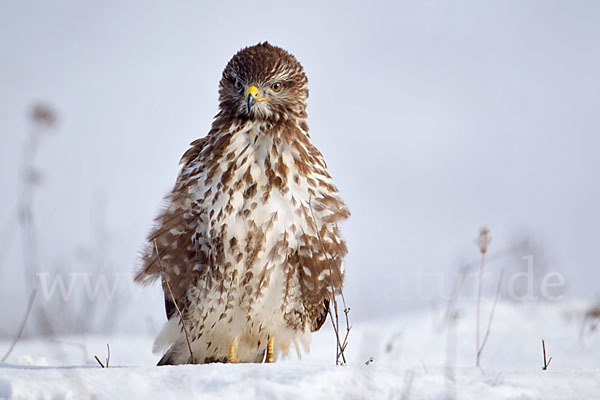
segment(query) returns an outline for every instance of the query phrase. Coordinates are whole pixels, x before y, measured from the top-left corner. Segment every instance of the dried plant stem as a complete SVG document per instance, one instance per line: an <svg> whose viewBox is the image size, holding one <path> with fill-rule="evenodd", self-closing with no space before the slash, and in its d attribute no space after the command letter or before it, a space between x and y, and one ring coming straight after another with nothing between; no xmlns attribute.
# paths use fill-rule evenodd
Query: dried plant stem
<svg viewBox="0 0 600 400"><path fill-rule="evenodd" d="M344 310L346 326L346 332L343 340L341 340L340 334L339 321L338 304L334 294L336 294L334 289L331 290L331 300L335 313L335 320L330 305L329 309L329 313L336 336L337 347L336 350L336 365L346 365L347 361L345 355L345 350L347 346L351 326L349 322L349 315L350 309L347 305L345 299L342 289L340 287L339 292L342 299ZM329 262L329 269L331 274L331 264L336 260L336 256L332 257L326 250L323 240L317 227L315 214L312 205L312 195L309 199L308 203L315 231L323 252L326 256ZM339 271L335 269L341 282L343 281ZM339 246L339 243L335 243Z"/></svg>
<svg viewBox="0 0 600 400"><path fill-rule="evenodd" d="M332 324L336 337L336 364L340 365L339 364L340 352L342 348L339 331L339 319L334 317L330 307L328 311ZM344 355L342 351L342 359L345 364L346 361Z"/></svg>
<svg viewBox="0 0 600 400"><path fill-rule="evenodd" d="M480 314L483 280L483 274L485 262L485 256L488 250L491 241L490 230L484 226L480 228L479 234L475 241L481 253L481 258L479 276L479 280L476 315L476 366L480 368L480 357L483 346L486 343L484 338L484 344L480 344ZM488 325L488 330L486 333L486 340L489 333L489 329L491 324L491 320L499 293L500 288L501 276L499 282L495 300Z"/></svg>
<svg viewBox="0 0 600 400"><path fill-rule="evenodd" d="M552 357L550 357L547 361L546 357L546 353L545 342L542 338L543 355L544 361L544 365L542 369L543 370L547 370L548 367L552 359Z"/></svg>
<svg viewBox="0 0 600 400"><path fill-rule="evenodd" d="M478 348L477 355L477 365L479 368L480 362L480 357L489 336L491 329L491 325L495 310L498 299L500 294L501 284L503 276L503 270L501 270L500 276L498 282L497 288L494 300L488 321L487 329L480 347Z"/></svg>
<svg viewBox="0 0 600 400"><path fill-rule="evenodd" d="M349 323L349 318L348 316L350 309L346 307L344 307L344 311L346 324L346 330L343 341L341 338L339 323L338 304L336 299L332 295L333 302L333 306L335 313L335 321L331 310L331 306L329 312L336 335L337 346L336 353L336 365L345 365L347 362L345 355L345 350L348 344L348 340L351 327ZM343 294L342 297L343 300Z"/></svg>
<svg viewBox="0 0 600 400"><path fill-rule="evenodd" d="M102 368L107 368L109 367L110 357L110 348L108 343L107 345L107 358L105 359L105 363L102 363L102 362L96 355L94 356L95 360L99 363Z"/></svg>
<svg viewBox="0 0 600 400"><path fill-rule="evenodd" d="M349 316L350 308L346 306L346 303L344 298L343 293L341 293L344 309L345 321L346 327L346 331L342 345L340 349L340 353L343 357L344 359L344 363L346 363L344 353L345 350L348 344L348 340L351 328L351 326L349 320ZM336 302L336 306L337 308L337 304Z"/></svg>
<svg viewBox="0 0 600 400"><path fill-rule="evenodd" d="M11 345L1 360L2 363L7 359L14 349L21 336L23 332L32 309L33 303L37 293L37 290L34 289L31 294L29 300L25 314L20 326L19 330L13 341Z"/></svg>
<svg viewBox="0 0 600 400"><path fill-rule="evenodd" d="M479 367L480 365L480 309L482 293L483 276L483 272L485 260L485 253L482 253L481 258L479 277L478 295L477 299L476 322L476 355L477 353L476 362L476 366Z"/></svg>
<svg viewBox="0 0 600 400"><path fill-rule="evenodd" d="M190 337L186 325L185 320L181 311L176 301L169 282L166 278L162 264L161 259L156 241L154 238L154 245L160 269L163 282L165 282L170 296L173 303L177 311L186 337L187 345L190 355L192 364L195 364L195 360L191 345Z"/></svg>
<svg viewBox="0 0 600 400"><path fill-rule="evenodd" d="M99 364L102 368L106 368L105 366L99 358L95 355L94 357L95 359Z"/></svg>

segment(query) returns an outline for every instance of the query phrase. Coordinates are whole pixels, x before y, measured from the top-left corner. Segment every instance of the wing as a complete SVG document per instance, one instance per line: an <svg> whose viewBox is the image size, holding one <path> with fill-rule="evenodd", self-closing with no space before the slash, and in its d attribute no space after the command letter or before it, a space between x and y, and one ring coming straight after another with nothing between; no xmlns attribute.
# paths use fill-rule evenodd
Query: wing
<svg viewBox="0 0 600 400"><path fill-rule="evenodd" d="M198 160L207 138L195 140L183 156L180 162L183 166L172 192L166 196L166 207L156 219L156 223L148 238L148 243L142 257L142 265L134 280L145 285L161 279L165 296L165 307L168 319L176 312L174 300L180 309L184 309L187 303L186 296L187 290L194 279L194 275L207 264L206 253L200 244L199 232L203 232L202 225L201 210L192 192L193 186L198 182L195 178L201 166Z"/></svg>
<svg viewBox="0 0 600 400"><path fill-rule="evenodd" d="M341 291L344 279L343 260L347 253L347 248L337 223L348 218L350 214L331 178L322 155L312 144L306 143L307 151L309 155L305 159L312 161L314 187L308 191L314 195L307 204L300 205L303 214L308 221L309 231L303 232L303 244L298 250L298 258L297 262L303 297L304 306L313 331L318 330L324 323L328 313L331 299Z"/></svg>
<svg viewBox="0 0 600 400"><path fill-rule="evenodd" d="M330 305L330 301L335 295L340 293L343 285L344 276L343 265L343 259L347 253L347 247L340 234L337 224L322 224L315 235L304 234L303 240L305 244L299 250L298 267L304 306L313 332L319 330L325 321Z"/></svg>

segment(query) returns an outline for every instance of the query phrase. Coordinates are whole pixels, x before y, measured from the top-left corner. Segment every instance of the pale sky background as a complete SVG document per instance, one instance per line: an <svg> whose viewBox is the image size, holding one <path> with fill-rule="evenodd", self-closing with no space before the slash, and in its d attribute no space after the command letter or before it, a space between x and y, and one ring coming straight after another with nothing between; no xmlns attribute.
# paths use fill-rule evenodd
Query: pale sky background
<svg viewBox="0 0 600 400"><path fill-rule="evenodd" d="M600 118L600 1L467 1L359 2L171 1L4 1L0 5L0 186L2 190L0 213L0 262L0 334L11 331L24 311L29 293L23 283L23 241L15 217L19 188L19 168L30 125L26 114L35 101L50 104L60 117L58 127L42 142L35 161L45 178L34 199L40 257L39 270L55 276L56 272L126 273L117 296L123 328L161 324L164 316L158 287L136 291L134 297L125 289L136 266L137 253L179 169L178 160L191 141L206 134L217 111L217 85L226 63L239 48L267 40L292 52L304 66L310 80L309 121L313 141L322 152L353 216L342 228L349 245L346 292L355 319L379 317L440 300L453 284L452 275L464 261L477 261L479 252L472 241L483 223L492 230L492 253L527 238L538 251L534 264L565 275L565 299L597 299L600 294ZM525 270L527 250L491 263L486 288L493 290L499 269ZM56 316L78 307L83 314L91 314L85 304L53 302Z"/></svg>

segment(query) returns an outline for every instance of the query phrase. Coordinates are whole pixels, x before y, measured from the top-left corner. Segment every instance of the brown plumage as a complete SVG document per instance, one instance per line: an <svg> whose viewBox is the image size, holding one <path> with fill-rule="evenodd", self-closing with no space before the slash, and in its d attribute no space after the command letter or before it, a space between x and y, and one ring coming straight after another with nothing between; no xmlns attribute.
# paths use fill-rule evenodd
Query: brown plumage
<svg viewBox="0 0 600 400"><path fill-rule="evenodd" d="M159 215L143 256L143 264L136 278L136 282L149 283L162 278L168 322L156 341L155 351L167 350L159 364L192 363L183 326L175 305L181 310L196 363L230 360L230 349L235 346L238 362L263 362L269 339L274 340L275 358L281 351L286 355L292 342L299 351L299 341L307 349L311 332L319 329L324 323L332 296L341 289L343 281L342 261L347 251L336 223L348 217L349 213L332 181L321 153L311 144L306 123L307 78L300 63L288 52L265 42L239 51L226 66L219 88L220 109L207 136L193 142L181 159L182 168L172 191L166 198L167 206Z"/></svg>

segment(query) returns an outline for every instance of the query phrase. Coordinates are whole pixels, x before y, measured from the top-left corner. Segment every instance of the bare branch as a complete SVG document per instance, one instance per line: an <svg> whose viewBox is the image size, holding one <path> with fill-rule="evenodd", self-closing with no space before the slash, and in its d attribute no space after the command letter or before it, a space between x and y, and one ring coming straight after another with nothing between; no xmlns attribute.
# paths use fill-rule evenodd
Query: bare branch
<svg viewBox="0 0 600 400"><path fill-rule="evenodd" d="M339 364L340 351L341 347L339 331L335 321L330 307L328 312L333 326L336 337L337 344L336 349L336 364L340 365ZM342 359L344 356L342 352L342 354ZM345 362L345 358L343 361Z"/></svg>
<svg viewBox="0 0 600 400"><path fill-rule="evenodd" d="M99 363L102 368L107 368L109 367L110 357L110 347L108 343L107 346L107 356L105 360L105 363L102 363L100 359L95 355L94 356L94 357L98 363Z"/></svg>
<svg viewBox="0 0 600 400"><path fill-rule="evenodd" d="M547 361L546 358L546 353L545 342L542 338L543 355L544 361L544 365L542 369L543 370L547 370L550 363L552 359L552 357L550 357Z"/></svg>
<svg viewBox="0 0 600 400"><path fill-rule="evenodd" d="M94 357L98 363L99 363L102 368L106 368L105 366L96 355Z"/></svg>

